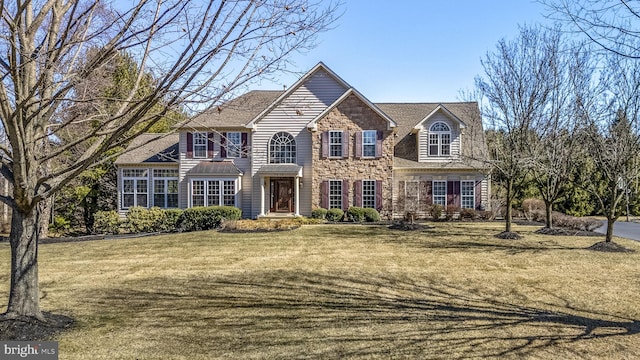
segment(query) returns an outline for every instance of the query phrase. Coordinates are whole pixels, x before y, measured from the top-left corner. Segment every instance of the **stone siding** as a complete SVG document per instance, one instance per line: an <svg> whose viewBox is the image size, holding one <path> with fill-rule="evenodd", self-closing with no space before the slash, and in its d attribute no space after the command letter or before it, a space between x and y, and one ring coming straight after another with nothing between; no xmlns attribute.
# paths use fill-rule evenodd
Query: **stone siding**
<svg viewBox="0 0 640 360"><path fill-rule="evenodd" d="M393 131L388 129L388 123L355 95L351 95L324 117L317 122L317 130L312 135L313 174L312 179L312 208L321 208L321 183L325 180L349 180L349 207L355 204L354 181L359 180L382 180L382 206L381 215L384 219L392 216L393 200L392 194L393 184L393 161L394 139ZM329 130L340 130L349 132L348 157L343 159L322 158L322 133ZM365 130L382 130L382 140L381 157L373 159L359 159L355 157L356 140L356 133Z"/></svg>

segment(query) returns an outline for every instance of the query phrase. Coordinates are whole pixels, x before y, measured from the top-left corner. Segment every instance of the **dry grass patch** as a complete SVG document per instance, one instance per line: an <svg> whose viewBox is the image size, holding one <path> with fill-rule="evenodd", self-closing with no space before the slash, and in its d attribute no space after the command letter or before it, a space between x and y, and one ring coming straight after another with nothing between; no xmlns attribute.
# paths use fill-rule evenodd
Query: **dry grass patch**
<svg viewBox="0 0 640 360"><path fill-rule="evenodd" d="M378 358L405 357L431 359L442 358L640 358L640 309L637 305L639 252L627 254L601 253L586 250L597 238L534 235L535 227L514 227L525 239L513 242L494 238L502 224L446 223L425 232L398 232L382 226L342 225L311 225L289 232L263 233L231 233L205 232L112 241L51 244L41 246L42 305L45 310L75 318L75 328L59 336L61 359L91 359L330 358ZM0 243L0 298L6 299L8 279L8 246ZM640 244L618 239L626 247L640 249Z"/></svg>

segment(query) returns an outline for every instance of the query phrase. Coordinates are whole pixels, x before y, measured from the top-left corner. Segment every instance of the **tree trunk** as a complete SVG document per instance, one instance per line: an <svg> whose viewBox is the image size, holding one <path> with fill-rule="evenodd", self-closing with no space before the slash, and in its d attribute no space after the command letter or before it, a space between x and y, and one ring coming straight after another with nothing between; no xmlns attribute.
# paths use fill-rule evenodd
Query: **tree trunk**
<svg viewBox="0 0 640 360"><path fill-rule="evenodd" d="M606 233L605 242L609 243L610 242L612 241L614 225L616 219L610 216L607 216L607 229Z"/></svg>
<svg viewBox="0 0 640 360"><path fill-rule="evenodd" d="M38 245L40 221L38 206L34 206L30 212L22 212L17 209L13 210L10 239L11 249L11 281L8 307L4 316L10 318L26 317L44 320L39 304L38 261Z"/></svg>
<svg viewBox="0 0 640 360"><path fill-rule="evenodd" d="M511 182L509 182L506 190L507 190L506 200L505 219L505 232L511 232L512 230L512 204L513 200L512 193L512 187L513 187Z"/></svg>
<svg viewBox="0 0 640 360"><path fill-rule="evenodd" d="M545 227L551 229L553 225L552 220L552 203L550 202L545 202L545 213L546 211Z"/></svg>

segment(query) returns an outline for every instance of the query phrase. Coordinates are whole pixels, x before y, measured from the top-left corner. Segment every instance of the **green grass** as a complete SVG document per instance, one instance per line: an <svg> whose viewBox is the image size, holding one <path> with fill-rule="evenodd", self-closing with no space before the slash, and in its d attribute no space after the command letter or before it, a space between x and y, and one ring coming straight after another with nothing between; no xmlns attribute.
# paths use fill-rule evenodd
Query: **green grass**
<svg viewBox="0 0 640 360"><path fill-rule="evenodd" d="M382 358L404 357L428 359L453 358L640 358L640 309L638 305L640 253L598 253L584 249L600 238L536 236L534 227L515 227L526 239L516 241L500 240L491 236L501 231L501 224L442 224L432 231L421 233L395 232L379 226L343 225L311 225L289 232L255 234L205 232L130 239L40 245L40 269L43 310L75 318L75 328L59 336L61 359L183 359ZM0 243L0 298L6 303L9 278L9 245ZM640 244L616 238L617 243L640 251Z"/></svg>

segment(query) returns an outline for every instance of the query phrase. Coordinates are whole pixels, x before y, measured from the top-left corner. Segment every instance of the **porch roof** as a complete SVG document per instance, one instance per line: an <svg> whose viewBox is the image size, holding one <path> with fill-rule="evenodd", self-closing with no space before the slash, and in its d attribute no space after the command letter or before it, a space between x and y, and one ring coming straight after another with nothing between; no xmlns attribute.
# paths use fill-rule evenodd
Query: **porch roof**
<svg viewBox="0 0 640 360"><path fill-rule="evenodd" d="M240 176L244 174L242 171L236 167L234 163L230 161L202 161L187 172L186 175L228 175Z"/></svg>
<svg viewBox="0 0 640 360"><path fill-rule="evenodd" d="M296 164L266 164L261 167L256 173L262 176L279 177L302 177L302 171L303 167Z"/></svg>

